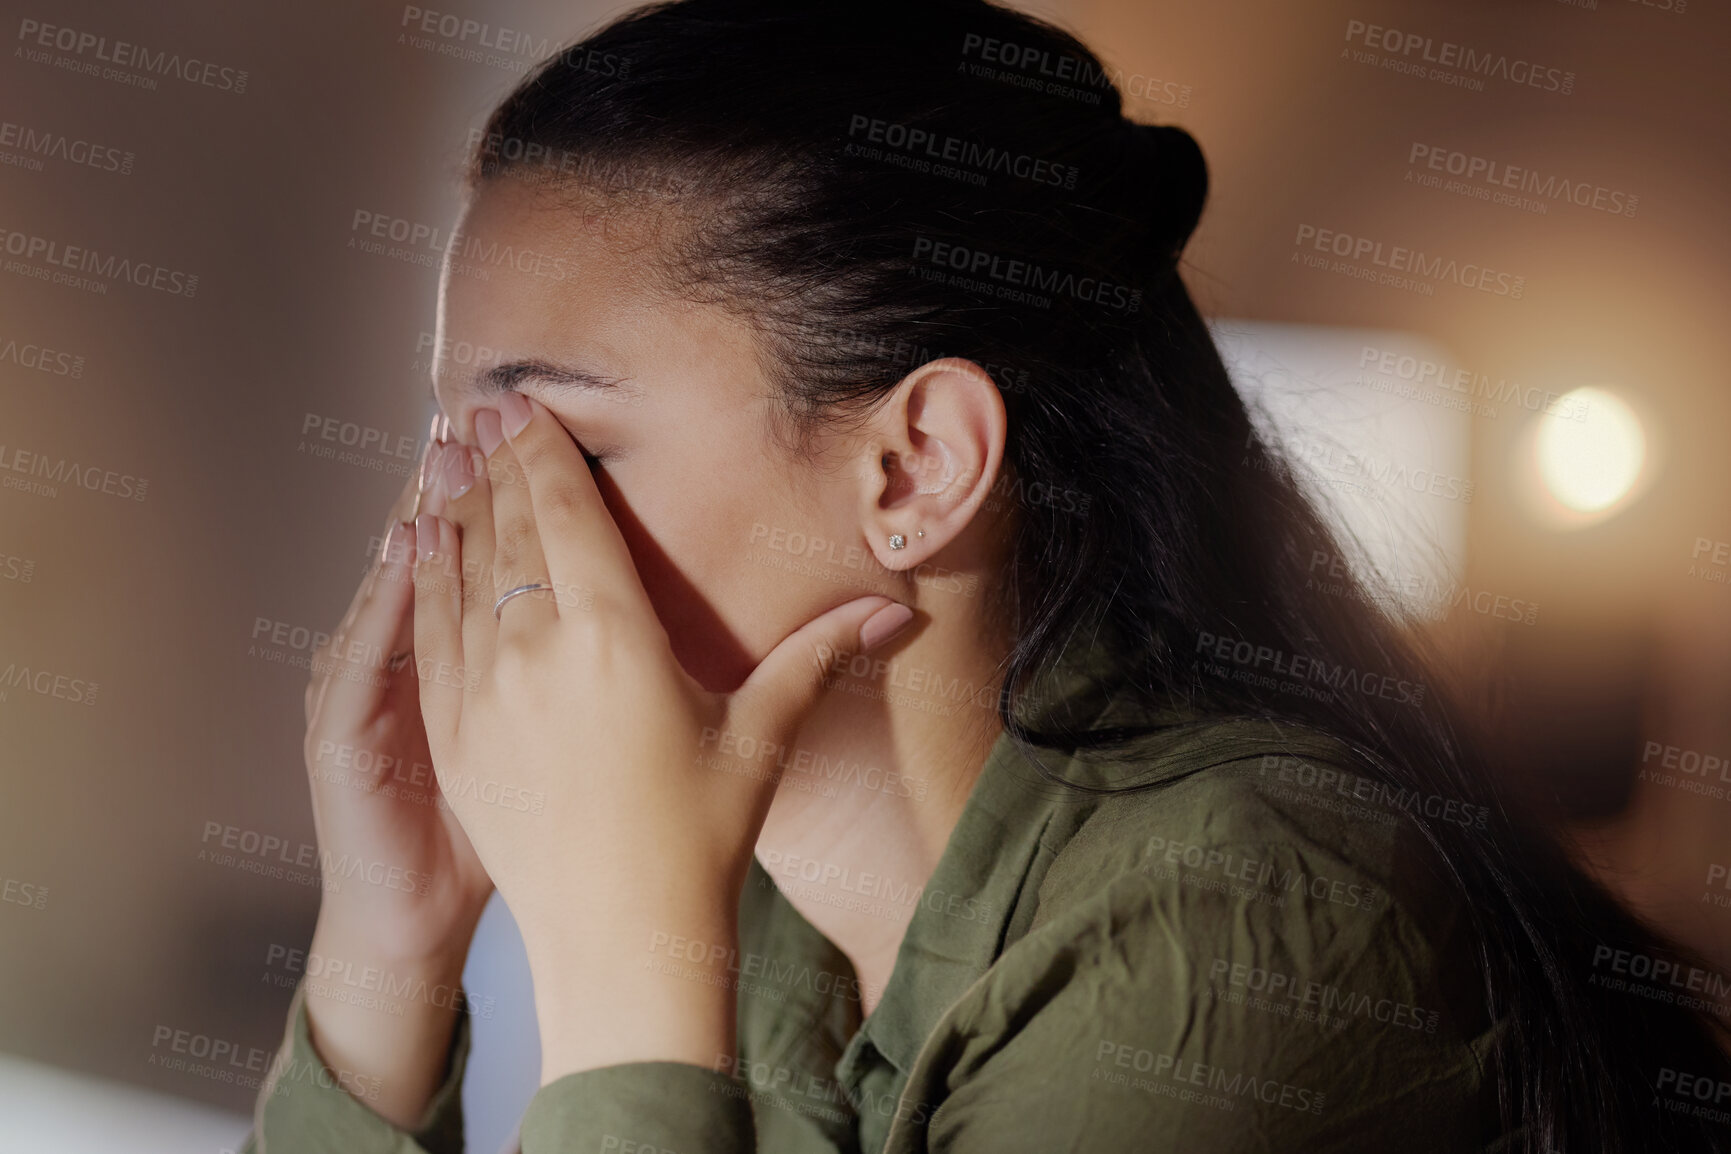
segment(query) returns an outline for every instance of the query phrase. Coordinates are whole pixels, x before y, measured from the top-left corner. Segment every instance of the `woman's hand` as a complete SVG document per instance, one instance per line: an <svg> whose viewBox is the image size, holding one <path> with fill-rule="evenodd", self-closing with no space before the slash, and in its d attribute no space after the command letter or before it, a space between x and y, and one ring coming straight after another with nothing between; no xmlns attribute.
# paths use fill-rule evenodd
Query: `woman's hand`
<svg viewBox="0 0 1731 1154"><path fill-rule="evenodd" d="M412 480L392 511L384 547L329 642L315 655L306 696L307 731L304 746L325 888L307 967L306 1001L312 1038L326 1064L378 1088L367 1104L399 1126L413 1128L443 1077L454 1026L461 1007L460 980L470 941L492 886L460 825L440 800L420 711L420 673L439 674L413 661L413 530L402 521L415 508L418 480ZM345 994L383 1001L385 988L412 990L398 1014L343 1000ZM437 509L444 493L435 468L430 484L421 484L421 509ZM436 443L429 451L429 465L439 463Z"/></svg>
<svg viewBox="0 0 1731 1154"><path fill-rule="evenodd" d="M708 693L681 668L578 446L548 410L512 392L474 421L486 457L471 450L469 487L449 504L450 520L427 513L417 520L415 644L419 660L471 672L478 686L424 682L421 703L440 784L522 929L534 977L546 1082L573 1071L631 1061L668 1060L713 1067L733 1053L734 994L726 965L735 944L739 892L777 780L773 750L789 741L838 655L873 648L906 625L913 612L883 596L862 597L826 612L784 639L733 694ZM703 943L706 963L664 968L674 939ZM763 749L753 760L719 756L721 733L738 737L726 747ZM495 599L508 590L537 582L550 588L513 597L495 613Z"/></svg>

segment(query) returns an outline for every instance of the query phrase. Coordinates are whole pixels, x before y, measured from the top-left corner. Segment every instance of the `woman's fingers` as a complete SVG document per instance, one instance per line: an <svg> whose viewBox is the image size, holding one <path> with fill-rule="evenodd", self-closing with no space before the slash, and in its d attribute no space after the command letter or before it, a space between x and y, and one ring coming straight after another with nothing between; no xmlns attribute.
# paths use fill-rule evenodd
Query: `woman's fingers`
<svg viewBox="0 0 1731 1154"><path fill-rule="evenodd" d="M426 496L439 487L433 483L439 447L450 439L451 424L441 410L433 415L429 430L428 443L422 455L419 476L419 485L413 502L402 518L412 525L422 512L437 512L426 507Z"/></svg>
<svg viewBox="0 0 1731 1154"><path fill-rule="evenodd" d="M821 696L838 659L872 652L903 631L916 615L911 608L882 595L868 595L840 605L807 622L774 647L729 700L729 725L778 743L789 740L803 718Z"/></svg>
<svg viewBox="0 0 1731 1154"><path fill-rule="evenodd" d="M491 572L495 550L492 484L487 456L471 446L457 444L447 450L441 466L446 497L443 515L456 525L463 560L461 574L463 588L461 629L464 658L472 669L490 668L498 631L490 612L495 597Z"/></svg>
<svg viewBox="0 0 1731 1154"><path fill-rule="evenodd" d="M499 607L497 627L501 645L511 638L551 627L559 617L554 598L557 587L549 569L525 470L509 442L494 444L490 456L493 503L493 529L495 541L492 575L493 601L514 590L536 585L550 587L521 593ZM470 609L494 618L494 603ZM478 416L478 433L485 427L488 441L492 440L491 421L482 427ZM503 404L499 416L506 416Z"/></svg>
<svg viewBox="0 0 1731 1154"><path fill-rule="evenodd" d="M424 724L437 766L439 751L447 747L458 725L468 678L462 645L462 604L461 551L455 527L442 517L423 512L415 524L414 613L415 662L420 680L419 692Z"/></svg>
<svg viewBox="0 0 1731 1154"><path fill-rule="evenodd" d="M313 671L320 691L309 703L309 722L316 711L323 725L342 731L356 731L373 716L393 677L413 675L405 670L413 653L400 660L395 660L413 600L413 586L410 568L413 559L412 528L400 523L391 530L381 551L382 559L356 609L313 659Z"/></svg>
<svg viewBox="0 0 1731 1154"><path fill-rule="evenodd" d="M616 608L646 604L646 597L624 539L604 502L580 448L565 428L545 407L517 393L502 395L499 407L504 433L524 476L549 574L561 604L588 603L596 594Z"/></svg>
<svg viewBox="0 0 1731 1154"><path fill-rule="evenodd" d="M331 677L340 666L333 661L339 649L359 628L374 636L377 621L382 615L396 623L379 663L381 677L387 682L412 655L410 631L404 610L411 601L413 548L411 513L422 501L430 461L436 459L438 444L429 441L417 470L394 502L384 527L381 548L328 642L312 657L312 672L305 695L305 716L308 723L325 707L324 698L336 682L338 691L349 700L344 716L355 717L374 707L387 686Z"/></svg>

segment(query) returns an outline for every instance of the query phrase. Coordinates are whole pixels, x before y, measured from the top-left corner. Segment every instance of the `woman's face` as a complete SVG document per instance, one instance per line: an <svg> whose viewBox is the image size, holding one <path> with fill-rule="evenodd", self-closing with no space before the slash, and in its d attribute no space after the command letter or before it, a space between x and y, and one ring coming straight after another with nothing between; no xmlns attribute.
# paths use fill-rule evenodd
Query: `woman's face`
<svg viewBox="0 0 1731 1154"><path fill-rule="evenodd" d="M712 691L735 688L773 646L812 616L867 592L895 593L894 583L868 560L827 580L788 570L802 563L813 539L863 547L859 518L860 485L844 449L829 468L800 462L769 436L772 401L748 330L716 308L667 300L648 291L645 270L655 255L645 221L590 214L505 180L482 191L469 211L441 291L435 390L457 438L474 444L474 415L510 387L546 405L593 459L596 479L682 665Z"/></svg>

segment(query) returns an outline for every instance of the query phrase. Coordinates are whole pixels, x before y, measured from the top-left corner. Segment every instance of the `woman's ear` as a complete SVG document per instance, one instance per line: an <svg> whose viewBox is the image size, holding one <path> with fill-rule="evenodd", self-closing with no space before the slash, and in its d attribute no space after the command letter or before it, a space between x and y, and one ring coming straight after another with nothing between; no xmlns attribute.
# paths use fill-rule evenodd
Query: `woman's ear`
<svg viewBox="0 0 1731 1154"><path fill-rule="evenodd" d="M1007 423L1002 397L989 375L971 360L946 358L924 364L907 375L874 413L864 439L860 517L863 530L878 561L891 570L913 569L957 538L972 521L996 482L1003 457Z"/></svg>

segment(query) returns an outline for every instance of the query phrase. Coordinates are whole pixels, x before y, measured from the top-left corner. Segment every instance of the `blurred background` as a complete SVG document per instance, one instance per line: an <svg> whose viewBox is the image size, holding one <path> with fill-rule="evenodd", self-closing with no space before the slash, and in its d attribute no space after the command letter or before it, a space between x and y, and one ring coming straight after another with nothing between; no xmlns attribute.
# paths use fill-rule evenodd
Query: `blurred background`
<svg viewBox="0 0 1731 1154"><path fill-rule="evenodd" d="M438 245L457 208L455 173L470 133L531 63L631 4L522 0L258 5L2 0L9 50L0 62L0 1112L0 1151L224 1151L242 1138L257 1083L170 1068L161 1039L181 1030L239 1054L275 1050L317 905L303 871L257 869L314 841L300 748L305 658L342 613L425 437ZM1731 334L1731 223L1723 207L1731 178L1731 16L1684 0L1313 0L1079 0L1023 5L1074 30L1117 70L1130 116L1190 129L1209 156L1214 190L1185 272L1247 395L1366 549L1350 559L1434 647L1507 775L1642 913L1731 973ZM538 1081L526 971L508 914L490 909L465 984L484 1003L467 1092L471 1150L500 1150ZM99 59L98 37L201 60L192 80ZM57 275L75 246L149 273ZM1444 42L1501 60L1487 76L1435 63ZM223 838L280 852L212 858Z"/></svg>

